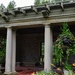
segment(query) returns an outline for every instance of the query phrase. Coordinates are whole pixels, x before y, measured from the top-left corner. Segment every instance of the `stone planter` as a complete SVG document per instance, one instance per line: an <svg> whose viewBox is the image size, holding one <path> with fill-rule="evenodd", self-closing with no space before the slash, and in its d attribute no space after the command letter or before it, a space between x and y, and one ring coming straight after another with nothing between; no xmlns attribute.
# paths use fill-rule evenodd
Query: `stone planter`
<svg viewBox="0 0 75 75"><path fill-rule="evenodd" d="M65 70L64 68L63 73L64 71L64 75L73 75L73 74L72 70Z"/></svg>

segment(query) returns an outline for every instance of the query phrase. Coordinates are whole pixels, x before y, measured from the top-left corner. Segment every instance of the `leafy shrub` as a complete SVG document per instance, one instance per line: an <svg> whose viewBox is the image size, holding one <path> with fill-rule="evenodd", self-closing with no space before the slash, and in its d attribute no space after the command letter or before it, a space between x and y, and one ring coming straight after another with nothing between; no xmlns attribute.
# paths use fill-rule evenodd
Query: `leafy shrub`
<svg viewBox="0 0 75 75"><path fill-rule="evenodd" d="M4 60L5 56L6 48L6 41L5 37L1 36L0 37L0 64L2 64Z"/></svg>
<svg viewBox="0 0 75 75"><path fill-rule="evenodd" d="M58 75L56 72L52 71L48 72L44 71L39 71L41 72L38 72L34 75Z"/></svg>
<svg viewBox="0 0 75 75"><path fill-rule="evenodd" d="M62 29L61 27L61 32L62 32L58 37L56 41L54 43L54 47L53 45L54 50L53 55L54 55L53 62L55 65L63 66L67 69L68 66L71 70L71 67L72 65L68 63L69 56L72 54L75 54L75 37L74 36L69 29L69 27L67 23L64 23ZM66 63L66 64L65 65L65 63Z"/></svg>

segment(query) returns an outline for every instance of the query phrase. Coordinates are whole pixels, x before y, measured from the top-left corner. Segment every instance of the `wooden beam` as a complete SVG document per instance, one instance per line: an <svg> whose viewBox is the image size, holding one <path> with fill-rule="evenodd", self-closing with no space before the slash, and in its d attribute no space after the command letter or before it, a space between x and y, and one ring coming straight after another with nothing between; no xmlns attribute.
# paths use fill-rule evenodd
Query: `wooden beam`
<svg viewBox="0 0 75 75"><path fill-rule="evenodd" d="M26 15L26 11L24 9L20 8L19 11L25 15Z"/></svg>
<svg viewBox="0 0 75 75"><path fill-rule="evenodd" d="M31 6L31 9L37 14L38 14L37 9L33 6Z"/></svg>
<svg viewBox="0 0 75 75"><path fill-rule="evenodd" d="M44 10L43 9L42 14L44 18L48 18L49 17L50 9L49 5L45 4L46 10Z"/></svg>
<svg viewBox="0 0 75 75"><path fill-rule="evenodd" d="M50 9L49 5L45 4L46 9L49 11L49 14L51 10Z"/></svg>
<svg viewBox="0 0 75 75"><path fill-rule="evenodd" d="M48 10L44 10L43 9L42 14L44 18L48 18L49 16L49 11Z"/></svg>
<svg viewBox="0 0 75 75"><path fill-rule="evenodd" d="M63 2L60 3L62 11L64 11L64 7Z"/></svg>
<svg viewBox="0 0 75 75"><path fill-rule="evenodd" d="M16 17L16 16L15 12L11 10L12 11L8 11L9 13L15 17Z"/></svg>
<svg viewBox="0 0 75 75"><path fill-rule="evenodd" d="M2 12L0 12L1 17L6 21L4 22L9 22L9 17L8 17Z"/></svg>

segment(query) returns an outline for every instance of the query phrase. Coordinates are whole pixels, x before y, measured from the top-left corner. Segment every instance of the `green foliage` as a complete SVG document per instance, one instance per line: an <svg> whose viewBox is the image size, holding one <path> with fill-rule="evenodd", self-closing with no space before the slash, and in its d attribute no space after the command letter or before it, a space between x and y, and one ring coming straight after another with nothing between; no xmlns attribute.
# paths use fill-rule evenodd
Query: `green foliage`
<svg viewBox="0 0 75 75"><path fill-rule="evenodd" d="M35 0L34 5L39 5L52 3L56 3L64 1L64 2L68 1L72 1L70 0Z"/></svg>
<svg viewBox="0 0 75 75"><path fill-rule="evenodd" d="M14 0L12 0L12 2L11 0L6 8L2 3L0 6L0 11L2 11L2 10L7 8L8 9L14 9L16 6L16 4Z"/></svg>
<svg viewBox="0 0 75 75"><path fill-rule="evenodd" d="M50 2L50 0L42 0L41 3L42 4L49 4Z"/></svg>
<svg viewBox="0 0 75 75"><path fill-rule="evenodd" d="M66 62L64 65L64 69L69 70L67 71L72 70L72 65Z"/></svg>
<svg viewBox="0 0 75 75"><path fill-rule="evenodd" d="M62 2L62 1L66 2L67 1L72 1L70 0L51 0L52 3Z"/></svg>
<svg viewBox="0 0 75 75"><path fill-rule="evenodd" d="M5 10L5 7L2 3L0 6L0 10L1 12L4 8Z"/></svg>
<svg viewBox="0 0 75 75"><path fill-rule="evenodd" d="M40 5L40 3L41 5L40 0L35 0L34 5Z"/></svg>
<svg viewBox="0 0 75 75"><path fill-rule="evenodd" d="M5 57L6 47L6 39L2 36L0 36L0 64L3 63Z"/></svg>
<svg viewBox="0 0 75 75"><path fill-rule="evenodd" d="M11 0L7 7L7 9L14 9L16 5L15 1L13 0L12 2Z"/></svg>
<svg viewBox="0 0 75 75"><path fill-rule="evenodd" d="M68 26L67 23L64 23L62 28L61 29L62 32L54 43L53 49L54 47L54 54L53 52L54 57L53 62L55 64L64 65L66 68L66 66L69 67L70 65L69 63L68 65L68 60L70 55L75 54L75 40L74 36L70 31ZM67 64L64 64L65 63Z"/></svg>
<svg viewBox="0 0 75 75"><path fill-rule="evenodd" d="M45 71L41 71L35 74L36 75L59 75L55 72L53 71L47 72Z"/></svg>
<svg viewBox="0 0 75 75"><path fill-rule="evenodd" d="M40 5L50 3L50 0L35 0L34 5Z"/></svg>

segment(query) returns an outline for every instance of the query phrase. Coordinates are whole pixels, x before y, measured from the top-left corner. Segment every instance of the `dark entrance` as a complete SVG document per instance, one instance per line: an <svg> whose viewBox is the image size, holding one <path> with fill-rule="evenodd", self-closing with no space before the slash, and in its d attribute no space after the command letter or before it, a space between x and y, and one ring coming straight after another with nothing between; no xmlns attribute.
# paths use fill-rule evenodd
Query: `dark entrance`
<svg viewBox="0 0 75 75"><path fill-rule="evenodd" d="M35 64L38 62L40 62L41 53L40 55L41 51L40 53L41 46L40 45L42 44L40 44L43 40L44 42L44 28L42 27L38 27L36 28L26 28L18 29L17 32L17 47L16 45L17 49L17 62L20 62L20 66L32 67L37 65Z"/></svg>

